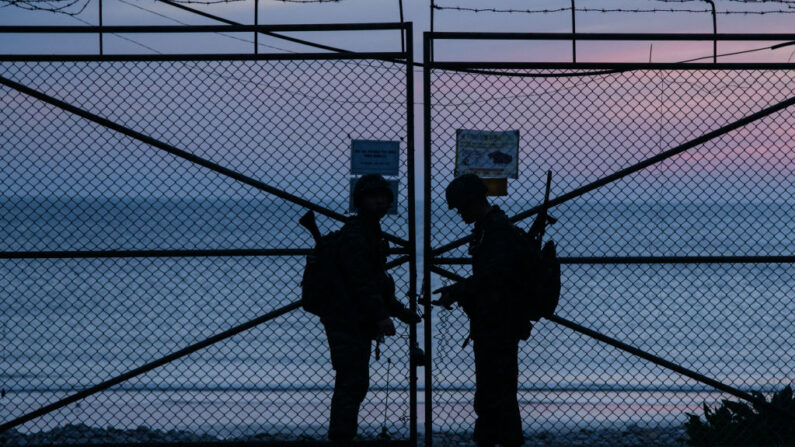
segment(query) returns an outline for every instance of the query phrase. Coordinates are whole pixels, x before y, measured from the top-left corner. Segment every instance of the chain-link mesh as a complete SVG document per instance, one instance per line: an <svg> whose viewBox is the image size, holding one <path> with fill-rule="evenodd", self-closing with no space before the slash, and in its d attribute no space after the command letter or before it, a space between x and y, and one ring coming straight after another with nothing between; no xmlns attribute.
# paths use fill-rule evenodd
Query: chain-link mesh
<svg viewBox="0 0 795 447"><path fill-rule="evenodd" d="M1 76L338 213L348 213L351 139L400 140L399 214L383 218L383 231L408 240L406 67L379 60L306 60L27 62L0 62ZM309 233L297 224L306 209L13 90L0 86L0 252L274 249L309 249L313 244ZM0 352L0 421L6 422L299 299L304 256L217 256L205 252L205 256L1 259L0 275L2 336ZM334 376L323 329L317 318L299 309L18 427L21 433L41 432L72 424L129 429L144 426L163 431L186 430L213 438L272 440L325 439ZM360 436L373 439L383 430L394 439L409 438L408 330L399 324L398 335L382 346L382 360L371 362L371 389L360 413ZM394 268L399 300L406 302L409 264ZM318 222L322 233L341 227L339 221L319 215ZM81 439L58 439L54 442L77 442Z"/></svg>
<svg viewBox="0 0 795 447"><path fill-rule="evenodd" d="M795 267L790 263L653 262L625 258L674 257L792 256L795 230L794 207L795 154L792 146L795 117L792 106L550 209L550 214L560 220L546 230L563 257L561 302L556 314L739 389L769 394L795 381L792 357L795 347ZM444 204L444 189L454 175L457 129L519 130L519 179L508 179L508 196L491 198L511 217L542 202L546 170L553 170L552 199L794 96L794 70L638 69L576 77L588 70L512 70L529 76L499 76L433 68L430 82L432 247L440 247L469 234L471 228ZM688 412L702 415L701 403L712 405L734 397L543 319L534 329L530 340L519 345L519 399L526 436L537 441L552 433L578 433L596 429L615 430L614 443L626 428L682 427ZM468 318L459 310L434 310L433 338L434 430L468 439L473 426L474 364L471 348L460 348L468 332ZM467 257L466 244L437 256ZM469 266L439 265L460 275L469 275ZM450 282L433 274L432 289ZM608 258L591 265L584 257ZM527 230L530 221L517 223Z"/></svg>

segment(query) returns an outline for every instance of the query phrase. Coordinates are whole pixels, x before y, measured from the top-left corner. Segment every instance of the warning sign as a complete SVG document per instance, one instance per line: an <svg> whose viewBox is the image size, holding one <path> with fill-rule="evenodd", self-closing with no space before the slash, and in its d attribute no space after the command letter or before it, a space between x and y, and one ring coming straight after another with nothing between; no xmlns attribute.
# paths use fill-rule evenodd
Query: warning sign
<svg viewBox="0 0 795 447"><path fill-rule="evenodd" d="M351 173L355 175L376 174L395 176L399 175L399 141L359 140L352 140L351 145Z"/></svg>
<svg viewBox="0 0 795 447"><path fill-rule="evenodd" d="M507 131L490 131L458 129L456 133L456 157L455 176L472 173L484 178L518 178L518 152L519 130Z"/></svg>

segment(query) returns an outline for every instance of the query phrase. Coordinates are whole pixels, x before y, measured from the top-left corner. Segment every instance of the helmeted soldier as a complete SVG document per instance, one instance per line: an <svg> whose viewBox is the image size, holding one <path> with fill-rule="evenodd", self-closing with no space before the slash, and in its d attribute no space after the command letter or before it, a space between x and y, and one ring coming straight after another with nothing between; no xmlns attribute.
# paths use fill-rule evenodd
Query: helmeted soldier
<svg viewBox="0 0 795 447"><path fill-rule="evenodd" d="M473 261L472 275L461 282L440 289L441 297L432 303L450 308L453 303L459 303L470 318L470 336L473 342L476 386L474 409L477 417L474 430L474 439L480 447L498 444L507 447L516 447L524 441L517 398L518 362L518 342L527 326L518 321L515 306L522 278L518 275L517 266L521 261L523 242L521 234L499 207L490 205L487 198L487 188L481 179L473 174L465 174L454 179L446 189L446 198L449 208L457 210L464 222L475 225L469 249Z"/></svg>
<svg viewBox="0 0 795 447"><path fill-rule="evenodd" d="M385 269L388 243L383 237L380 226L380 219L385 215L394 199L392 191L385 179L375 173L360 177L354 188L354 205L358 213L342 227L338 240L340 272L345 295L329 313L321 318L327 334L332 365L336 373L334 389L331 405L329 428L329 439L339 444L348 444L357 432L359 408L369 389L369 363L372 341L380 337L394 335L396 331L391 317L395 317L408 324L415 324L420 321L418 315L408 309L396 299L394 282Z"/></svg>

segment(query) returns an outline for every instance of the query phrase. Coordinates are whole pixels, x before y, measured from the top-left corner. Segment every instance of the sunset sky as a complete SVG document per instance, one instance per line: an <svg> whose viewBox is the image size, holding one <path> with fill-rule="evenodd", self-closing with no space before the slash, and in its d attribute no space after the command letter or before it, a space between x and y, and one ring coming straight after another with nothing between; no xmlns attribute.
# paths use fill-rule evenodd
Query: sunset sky
<svg viewBox="0 0 795 447"><path fill-rule="evenodd" d="M722 76L683 88L691 79L627 79L638 91L630 94L610 77L588 81L571 79L533 87L525 82L513 85L513 80L490 78L490 84L467 90L468 79L457 80L453 74L449 80L435 79L437 115L442 117L446 93L455 104L464 100L476 106L460 112L450 111L461 129L486 125L480 117L490 117L489 129L522 129L522 140L546 147L557 145L574 151L582 143L591 151L596 146L576 136L600 128L611 129L626 128L641 134L664 123L676 136L668 141L655 130L653 142L643 134L634 139L600 140L600 145L614 149L625 146L638 156L645 151L655 153L691 138L791 96L787 79L764 78L744 90L763 89L742 102L742 110L725 104L725 94L737 99L742 92L732 80L722 81ZM711 33L713 24L709 12L601 13L592 9L684 9L704 12L710 7L704 1L668 2L649 0L577 0L577 32L674 33ZM394 22L399 20L398 0L343 0L331 3L289 3L272 0L261 0L259 24ZM199 34L105 34L104 53L251 53L253 46L253 33L209 33ZM435 11L434 26L437 31L571 32L571 11L548 13L505 13L460 11L445 9ZM577 61L673 62L699 58L711 62L712 42L625 42L578 42ZM571 61L571 42L459 41L436 43L436 60ZM595 96L593 82L604 82L600 99L584 109L585 117L568 124L571 114L566 113L546 129L560 128L558 132L535 142L532 127L513 112L527 107L530 88L567 91L571 98ZM718 14L718 33L795 33L795 0L783 0L750 4L733 0L716 0L717 12L787 11L779 14ZM104 25L218 25L217 21L153 0L103 0ZM27 53L52 54L60 53L97 54L98 35L68 35L0 34L0 54ZM362 32L310 32L285 34L350 50L371 51L400 50L399 34L393 31ZM97 25L98 0L92 0L78 16L26 10L8 5L0 7L0 25ZM718 54L760 49L719 59L728 62L785 62L795 58L795 44L771 51L769 47L779 42L720 42ZM571 0L504 0L486 3L469 0L438 0L436 4L447 7L531 10L568 8ZM404 0L405 20L414 22L415 61L422 61L422 32L429 30L429 1ZM193 8L245 24L253 24L253 0L208 5L188 4ZM271 37L259 36L260 53L311 52L319 50ZM415 149L422 152L422 69L415 68ZM614 115L607 127L600 114L614 99L617 112L628 110L623 98L648 111L625 119ZM316 96L341 95L339 101L362 93L325 90L314 81L320 72L293 86L291 90L311 89ZM301 115L309 139L301 144L319 145L313 139L326 124L322 116L313 128L311 117ZM596 164L608 170L596 176L612 172L614 162L580 159L582 167L574 170L578 178ZM189 119L193 113L172 113L170 129L194 128ZM59 92L52 82L41 76L27 83L46 91ZM350 132L334 136L333 146L346 155ZM68 89L76 98L83 89L86 99L95 87L78 81ZM383 138L375 124L369 131L356 124L357 137ZM252 105L241 113L256 121L258 115L265 107ZM780 160L773 156L758 163L755 168L782 166ZM217 78L202 95L226 91ZM455 142L446 134L434 144L450 145ZM371 96L383 95L383 85L373 85ZM277 106L270 113L287 118L288 114ZM714 93L714 97L698 99L701 91ZM50 73L50 79L64 81L58 73ZM655 91L671 95L664 102ZM262 85L262 80L252 73L254 84ZM151 94L146 101L163 100ZM143 107L129 105L130 113ZM337 106L324 116L340 112ZM315 111L319 106L305 97ZM81 0L70 11L86 3ZM572 180L571 188L583 180ZM705 106L711 113L698 112ZM284 171L296 172L295 166Z"/></svg>
<svg viewBox="0 0 795 447"><path fill-rule="evenodd" d="M709 12L594 12L598 9L650 10L657 9L708 11L709 5L702 1L676 2L653 0L576 0L576 32L621 32L712 33L712 20ZM272 0L261 0L259 24L392 22L400 20L398 0L345 0L329 3L288 3ZM444 9L435 11L434 28L438 31L462 31L571 32L571 15L569 10L550 13L510 13L478 12ZM253 40L251 32L231 35L145 35L105 36L104 49L107 53L139 53L252 52ZM795 2L788 0L751 4L733 0L716 0L718 33L782 33L795 31ZM653 61L677 61L711 54L711 42L694 44L641 42L623 45L591 42L578 44L578 60L648 61L650 50ZM103 0L103 24L108 25L205 25L219 23L153 0ZM571 44L564 42L524 45L514 42L495 42L478 44L467 42L452 46L438 46L436 56L501 59L564 60L571 56ZM2 34L0 38L0 53L97 52L97 36L51 36ZM5 0L0 1L0 25L96 25L98 21L98 0L93 0L76 16L29 10L7 5ZM365 36L361 33L301 33L301 38L353 50L383 49L389 45L399 45L396 33L382 32ZM439 0L435 3L440 7L485 8L520 11L569 8L570 0L503 0L485 3L472 0ZM253 24L254 0L207 5L196 3L187 6L245 24ZM429 30L430 15L429 0L404 0L404 19L414 23L416 59L421 59L421 32ZM721 59L725 61L769 61L784 62L792 58L795 46L774 50L767 50ZM260 36L260 52L307 51L307 47L272 38ZM721 43L718 52L725 53L769 46L766 42ZM723 14L723 12L784 11L788 13L764 14ZM86 2L81 1L67 11L75 11Z"/></svg>

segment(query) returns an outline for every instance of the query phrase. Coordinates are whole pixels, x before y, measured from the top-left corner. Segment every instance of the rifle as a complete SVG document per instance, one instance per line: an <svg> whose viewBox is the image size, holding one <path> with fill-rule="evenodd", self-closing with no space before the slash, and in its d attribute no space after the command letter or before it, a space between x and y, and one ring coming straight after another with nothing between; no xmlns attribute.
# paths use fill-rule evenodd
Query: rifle
<svg viewBox="0 0 795 447"><path fill-rule="evenodd" d="M314 212L312 210L308 210L299 220L299 224L308 230L312 236L315 244L318 244L321 238L321 234L317 226Z"/></svg>
<svg viewBox="0 0 795 447"><path fill-rule="evenodd" d="M544 200L540 210L539 211L536 218L529 231L533 238L539 245L539 250L545 232L546 224L556 224L557 219L548 215L547 211L549 206L549 199L551 183L552 171L548 169L546 183Z"/></svg>

